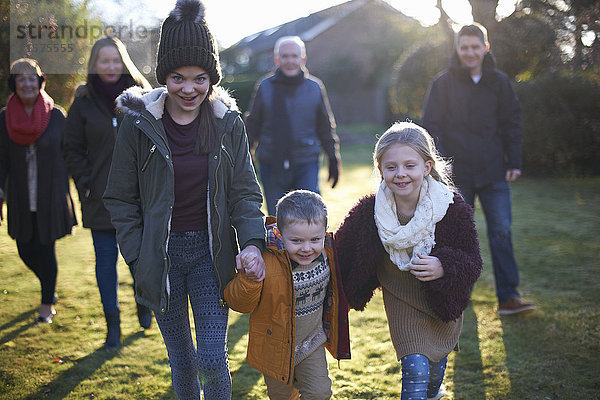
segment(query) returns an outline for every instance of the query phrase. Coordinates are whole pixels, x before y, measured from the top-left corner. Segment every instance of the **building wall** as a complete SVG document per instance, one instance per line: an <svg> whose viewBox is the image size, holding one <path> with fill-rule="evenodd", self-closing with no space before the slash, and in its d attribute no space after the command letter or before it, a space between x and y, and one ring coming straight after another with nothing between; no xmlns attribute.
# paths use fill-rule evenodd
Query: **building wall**
<svg viewBox="0 0 600 400"><path fill-rule="evenodd" d="M306 40L307 52L307 67L311 73L323 81L329 95L331 106L338 124L370 123L383 125L388 123L389 112L388 88L394 63L410 44L404 32L419 32L410 36L423 35L424 29L415 21L410 19L381 1L368 1L362 6L310 40ZM248 47L240 46L223 52L222 56L226 62L235 59L235 54L245 54L250 56L245 70L265 74L274 67L272 49L254 52Z"/></svg>
<svg viewBox="0 0 600 400"><path fill-rule="evenodd" d="M389 107L387 86L390 80L393 64L398 56L393 54L378 54L378 52L387 52L391 47L389 41L395 40L393 31L388 24L397 24L410 23L407 17L398 12L390 12L390 8L379 2L370 2L340 21L328 30L319 35L307 44L309 70L322 79L328 91L332 108L339 124L368 123L384 125L388 123Z"/></svg>

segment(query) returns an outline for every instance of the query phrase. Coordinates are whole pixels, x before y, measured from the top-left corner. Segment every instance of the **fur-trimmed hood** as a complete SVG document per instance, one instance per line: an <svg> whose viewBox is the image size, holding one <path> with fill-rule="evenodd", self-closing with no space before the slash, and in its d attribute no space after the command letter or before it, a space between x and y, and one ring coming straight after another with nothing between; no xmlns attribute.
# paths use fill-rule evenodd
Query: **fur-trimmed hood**
<svg viewBox="0 0 600 400"><path fill-rule="evenodd" d="M129 88L117 97L117 109L127 115L139 117L145 109L157 120L161 119L163 114L165 103L168 93L166 87L161 87L151 90L144 89L138 86L134 86ZM217 118L222 119L228 110L238 111L237 105L235 99L223 88L219 86L213 86L213 92L209 99L213 106L214 113Z"/></svg>

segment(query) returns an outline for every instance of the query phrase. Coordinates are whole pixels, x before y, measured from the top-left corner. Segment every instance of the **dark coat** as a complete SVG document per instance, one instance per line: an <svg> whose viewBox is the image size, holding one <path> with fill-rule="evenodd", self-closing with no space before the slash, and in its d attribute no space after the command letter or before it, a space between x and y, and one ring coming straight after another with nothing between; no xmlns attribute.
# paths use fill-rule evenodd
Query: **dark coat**
<svg viewBox="0 0 600 400"><path fill-rule="evenodd" d="M81 204L83 227L102 230L114 229L110 220L110 214L103 204L102 196L106 187L118 125L122 118L121 114L114 118L117 124L113 124L113 114L102 105L92 90L92 85L86 84L79 87L76 92L75 98L69 110L65 125L65 133L63 149L63 153L67 166L76 186Z"/></svg>
<svg viewBox="0 0 600 400"><path fill-rule="evenodd" d="M291 92L286 97L287 108L294 111L290 113L291 141L289 145L292 164L298 165L318 162L321 149L327 154L328 159L335 160L338 156L338 144L339 140L335 132L335 123L324 85L320 80L306 73L304 80ZM270 75L260 82L255 91L246 120L246 124L250 147L254 148L257 144L256 155L260 163L270 164L274 154L282 153L277 147L278 141L275 136L278 129L272 125L278 120L273 115L274 106L273 101L274 97L275 85L282 85L274 82L276 76Z"/></svg>
<svg viewBox="0 0 600 400"><path fill-rule="evenodd" d="M71 233L72 227L77 224L74 212L74 205L70 194L67 170L63 160L61 149L65 117L63 108L56 106L51 112L50 121L46 129L35 143L37 163L37 210L36 214L39 236L41 244L49 244L62 237ZM32 220L29 205L29 198L27 164L25 157L27 146L17 144L9 138L6 123L5 108L0 113L0 188L4 191L8 212L8 233L14 239L20 241L28 241L32 239Z"/></svg>
<svg viewBox="0 0 600 400"><path fill-rule="evenodd" d="M476 85L472 80L468 71L460 65L460 61L455 53L451 61L450 68L434 79L430 87L425 103L422 124L434 138L442 155L453 158L453 173L458 187L480 188L494 182L504 181L507 169L520 169L522 164L521 115L520 105L507 75L497 69L492 55L488 53L484 57L481 80Z"/></svg>
<svg viewBox="0 0 600 400"><path fill-rule="evenodd" d="M440 260L445 273L443 277L433 281L421 282L428 303L433 312L445 323L459 318L464 310L469 304L471 289L481 273L482 265L479 244L471 207L456 193L454 203L450 205L444 218L435 225L435 245L430 254ZM373 295L374 290L381 286L377 276L377 269L384 261L384 257L389 257L380 240L374 217L375 194L363 198L352 208L335 234L335 242L345 293L350 307L362 311Z"/></svg>
<svg viewBox="0 0 600 400"><path fill-rule="evenodd" d="M134 87L125 91L118 99L118 105L126 115L119 130L107 186L103 198L117 232L117 238L122 256L127 264L132 267L135 279L136 301L158 312L165 312L168 307L167 275L170 267L170 262L167 256L167 244L170 231L170 220L175 198L174 186L175 182L171 153L161 119L167 94L166 88L159 88L147 93L142 92L140 88ZM235 257L240 249L252 244L264 247L265 233L264 216L261 211L262 197L248 151L248 145L243 122L236 110L235 103L223 89L215 87L215 94L211 98L218 128L219 144L208 154L208 229L211 253L222 300L225 287L235 274Z"/></svg>

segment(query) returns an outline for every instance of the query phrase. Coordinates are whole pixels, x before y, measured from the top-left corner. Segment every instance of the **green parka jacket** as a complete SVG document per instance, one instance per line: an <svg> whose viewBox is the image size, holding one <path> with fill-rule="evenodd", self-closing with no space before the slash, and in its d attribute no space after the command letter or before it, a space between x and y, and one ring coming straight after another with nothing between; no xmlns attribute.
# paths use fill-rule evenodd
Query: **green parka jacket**
<svg viewBox="0 0 600 400"><path fill-rule="evenodd" d="M134 269L136 301L158 312L164 312L168 309L169 293L168 275L170 263L167 253L171 214L174 202L174 175L170 149L161 120L167 95L166 88L159 88L148 92L133 86L117 98L117 107L126 114L118 133L108 183L103 198L117 232L117 238L121 253L126 263ZM209 154L208 173L208 216L211 253L220 289L221 302L224 306L223 290L235 273L235 257L239 251L238 244L243 248L252 243L264 249L265 232L264 216L261 211L262 197L248 150L248 144L244 125L236 109L235 102L223 89L216 87L210 99L214 110L220 134L219 145Z"/></svg>

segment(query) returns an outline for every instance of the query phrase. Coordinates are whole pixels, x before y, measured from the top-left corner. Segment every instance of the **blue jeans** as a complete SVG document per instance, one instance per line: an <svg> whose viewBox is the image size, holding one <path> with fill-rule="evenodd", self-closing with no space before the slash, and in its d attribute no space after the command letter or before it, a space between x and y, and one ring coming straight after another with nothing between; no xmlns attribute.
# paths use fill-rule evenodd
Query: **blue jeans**
<svg viewBox="0 0 600 400"><path fill-rule="evenodd" d="M438 392L443 381L447 362L447 356L437 362L430 362L426 356L419 354L411 354L401 358L402 372L402 381L401 400L427 400L428 397L434 397Z"/></svg>
<svg viewBox="0 0 600 400"><path fill-rule="evenodd" d="M305 164L294 166L287 170L267 164L260 164L260 176L264 191L264 194L269 215L276 215L276 205L278 200L290 191L298 189L308 190L319 194L318 180L319 162Z"/></svg>
<svg viewBox="0 0 600 400"><path fill-rule="evenodd" d="M509 184L505 181L498 181L481 188L460 187L460 191L467 203L474 207L475 194L478 196L485 216L496 287L496 293L499 304L519 295L517 288L519 284L519 276L518 269L514 254L511 235L511 202Z"/></svg>
<svg viewBox="0 0 600 400"><path fill-rule="evenodd" d="M118 248L115 230L100 230L92 229L91 231L96 259L95 271L102 304L104 310L113 310L119 307L117 295L118 281L117 269L118 255Z"/></svg>

